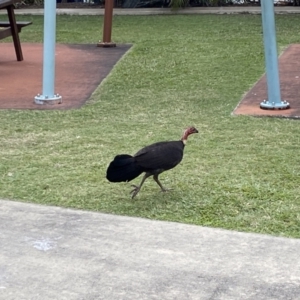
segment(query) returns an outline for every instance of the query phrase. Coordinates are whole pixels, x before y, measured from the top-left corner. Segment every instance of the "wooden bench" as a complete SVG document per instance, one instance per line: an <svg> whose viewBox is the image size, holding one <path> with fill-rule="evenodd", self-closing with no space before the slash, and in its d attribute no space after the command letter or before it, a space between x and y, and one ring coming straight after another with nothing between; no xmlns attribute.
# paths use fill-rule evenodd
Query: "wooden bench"
<svg viewBox="0 0 300 300"><path fill-rule="evenodd" d="M33 23L31 22L17 22L15 18L14 10L14 6L15 0L0 0L0 9L6 9L7 11L9 21L0 21L0 39L3 39L7 37L12 36L16 54L17 58L18 61L22 61L23 57L20 40L19 37L19 32L20 34L22 28L31 24Z"/></svg>

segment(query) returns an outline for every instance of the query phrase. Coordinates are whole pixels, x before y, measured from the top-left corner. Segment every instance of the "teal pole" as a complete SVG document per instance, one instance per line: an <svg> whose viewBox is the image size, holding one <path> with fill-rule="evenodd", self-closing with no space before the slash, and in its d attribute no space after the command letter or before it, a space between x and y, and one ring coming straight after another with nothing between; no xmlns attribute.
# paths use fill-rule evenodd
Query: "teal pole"
<svg viewBox="0 0 300 300"><path fill-rule="evenodd" d="M38 94L35 98L35 104L56 104L62 102L62 97L58 94L54 94L55 76L55 53L56 31L56 1L52 0L45 0L44 5L44 34L43 57L43 90L42 94Z"/></svg>
<svg viewBox="0 0 300 300"><path fill-rule="evenodd" d="M266 75L267 81L268 99L260 103L260 107L264 109L284 109L289 108L289 103L281 100L280 86L279 73L277 51L276 35L274 11L274 0L261 0L262 19L263 29L264 47L265 53Z"/></svg>

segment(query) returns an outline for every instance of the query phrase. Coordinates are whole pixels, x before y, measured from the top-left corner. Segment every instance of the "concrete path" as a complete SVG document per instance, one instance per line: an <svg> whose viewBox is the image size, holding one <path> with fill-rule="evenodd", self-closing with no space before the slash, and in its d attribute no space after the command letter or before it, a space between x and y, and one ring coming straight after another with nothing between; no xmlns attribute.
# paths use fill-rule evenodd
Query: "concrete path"
<svg viewBox="0 0 300 300"><path fill-rule="evenodd" d="M300 299L300 240L280 238L262 235L241 233L175 223L154 221L60 208L0 200L0 299L35 300L62 299L102 299L109 300L176 299L180 300L249 299L257 300L264 299Z"/></svg>
<svg viewBox="0 0 300 300"><path fill-rule="evenodd" d="M177 14L241 14L245 13L256 14L261 14L261 7L256 7L242 6L240 7L210 7L188 8L181 9L177 11L172 10L168 8L145 8L125 9L115 8L113 11L114 15L154 15ZM104 9L99 9L95 8L89 9L80 9L78 8L72 9L66 8L68 9L57 9L57 14L80 15L104 15ZM286 6L275 6L275 13L280 14L300 14L300 7ZM19 14L22 15L26 14L33 15L44 15L44 9L20 9L15 9L15 14ZM0 14L6 14L6 11L1 10Z"/></svg>

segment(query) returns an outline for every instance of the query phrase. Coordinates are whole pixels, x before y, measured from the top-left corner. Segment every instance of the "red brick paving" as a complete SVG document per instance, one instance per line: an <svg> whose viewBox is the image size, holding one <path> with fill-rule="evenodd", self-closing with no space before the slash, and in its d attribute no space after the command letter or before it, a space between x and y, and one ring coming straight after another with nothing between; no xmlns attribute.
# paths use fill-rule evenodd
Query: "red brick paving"
<svg viewBox="0 0 300 300"><path fill-rule="evenodd" d="M266 116L300 118L300 45L296 44L292 44L287 48L279 58L279 62L281 93L281 99L290 102L290 108L283 110L270 110L260 109L260 103L265 99L267 99L267 88L265 75L259 80L243 98L232 114L241 115Z"/></svg>
<svg viewBox="0 0 300 300"><path fill-rule="evenodd" d="M34 103L34 98L38 93L42 94L43 44L22 43L22 47L24 60L20 62L16 61L14 49L12 43L0 43L0 109L68 109L81 107L89 98L102 81L109 73L113 67L131 46L129 45L118 45L114 48L101 48L94 45L82 45L60 44L56 44L56 68L55 93L62 95L62 104L48 105L39 105Z"/></svg>

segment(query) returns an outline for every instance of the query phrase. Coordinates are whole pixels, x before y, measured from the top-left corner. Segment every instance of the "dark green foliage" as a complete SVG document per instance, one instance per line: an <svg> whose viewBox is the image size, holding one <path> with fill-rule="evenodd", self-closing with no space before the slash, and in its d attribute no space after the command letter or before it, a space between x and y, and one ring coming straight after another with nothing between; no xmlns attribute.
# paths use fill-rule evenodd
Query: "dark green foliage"
<svg viewBox="0 0 300 300"><path fill-rule="evenodd" d="M190 6L195 7L193 6L210 7L218 6L239 5L260 5L261 1L257 0L170 0L168 1L167 1L171 7L176 8ZM284 1L287 2L283 4L287 5L291 5L298 6L300 5L300 0L290 0L288 1Z"/></svg>
<svg viewBox="0 0 300 300"><path fill-rule="evenodd" d="M44 0L23 0L25 1L21 1L20 0L21 4L32 5L42 5L44 2Z"/></svg>

